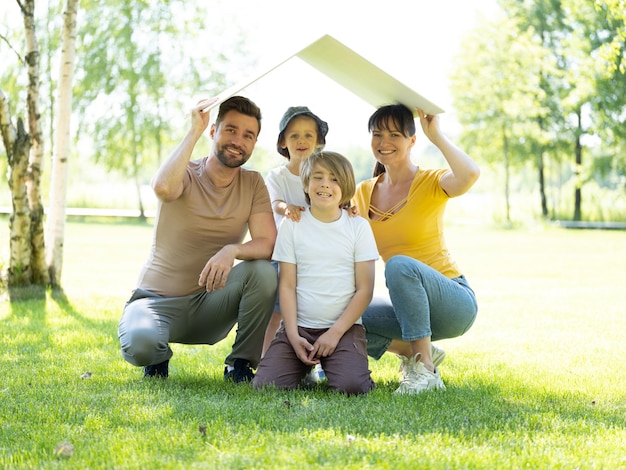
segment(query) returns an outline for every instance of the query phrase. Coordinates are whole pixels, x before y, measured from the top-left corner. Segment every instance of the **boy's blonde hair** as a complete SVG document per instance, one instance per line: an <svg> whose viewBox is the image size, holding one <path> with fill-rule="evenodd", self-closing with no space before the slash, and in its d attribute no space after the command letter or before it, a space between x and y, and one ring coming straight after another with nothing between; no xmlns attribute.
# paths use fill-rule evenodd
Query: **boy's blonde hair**
<svg viewBox="0 0 626 470"><path fill-rule="evenodd" d="M319 165L333 174L336 178L337 182L341 189L342 197L339 206L343 208L350 206L350 202L356 190L356 185L353 168L349 160L339 153L330 151L318 151L302 162L300 170L301 179L305 193L306 202L310 205L311 203L309 195L306 191L315 165Z"/></svg>

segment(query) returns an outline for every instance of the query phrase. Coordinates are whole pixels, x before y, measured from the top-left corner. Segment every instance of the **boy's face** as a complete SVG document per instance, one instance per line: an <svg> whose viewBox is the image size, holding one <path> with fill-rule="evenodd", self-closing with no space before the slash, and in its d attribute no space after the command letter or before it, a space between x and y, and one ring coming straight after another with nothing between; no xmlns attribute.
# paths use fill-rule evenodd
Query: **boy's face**
<svg viewBox="0 0 626 470"><path fill-rule="evenodd" d="M342 191L335 175L327 169L317 163L312 169L308 184L305 191L309 195L311 206L320 209L335 209L339 207L342 199Z"/></svg>
<svg viewBox="0 0 626 470"><path fill-rule="evenodd" d="M318 130L316 121L312 118L308 116L297 116L291 120L285 130L281 144L282 148L287 148L291 159L301 161L313 154L318 144Z"/></svg>

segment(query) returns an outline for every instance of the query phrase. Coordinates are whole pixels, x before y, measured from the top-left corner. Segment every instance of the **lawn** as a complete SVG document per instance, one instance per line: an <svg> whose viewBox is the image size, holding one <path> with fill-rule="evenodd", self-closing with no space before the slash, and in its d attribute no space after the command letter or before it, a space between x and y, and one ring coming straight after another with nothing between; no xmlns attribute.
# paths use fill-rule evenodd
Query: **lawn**
<svg viewBox="0 0 626 470"><path fill-rule="evenodd" d="M4 291L0 308L0 468L182 469L195 468L351 468L512 468L626 468L626 356L623 351L626 326L626 290L623 286L626 262L626 233L617 231L569 230L546 227L533 230L498 230L480 226L462 225L448 227L448 245L477 293L480 317L464 337L439 342L448 354L440 369L448 391L396 397L398 359L390 355L370 364L377 387L369 396L345 397L319 387L313 390L255 392L248 386L223 383L223 359L230 349L227 341L211 347L175 345L169 380L141 380L141 371L122 361L117 340L117 323L151 241L150 225L70 222L66 230L63 291L49 291L33 298L17 291L11 302ZM6 230L0 233L0 244L5 260L8 245Z"/></svg>

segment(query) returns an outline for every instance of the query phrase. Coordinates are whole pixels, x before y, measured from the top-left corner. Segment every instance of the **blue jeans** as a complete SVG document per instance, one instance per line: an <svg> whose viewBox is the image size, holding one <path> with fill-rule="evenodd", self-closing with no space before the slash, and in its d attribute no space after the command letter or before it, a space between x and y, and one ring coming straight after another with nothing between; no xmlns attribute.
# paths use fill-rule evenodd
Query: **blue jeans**
<svg viewBox="0 0 626 470"><path fill-rule="evenodd" d="M389 297L375 297L361 317L366 330L368 345L368 354L375 359L380 359L393 340L413 341L430 336L432 340L446 339L462 335L472 326L477 314L477 304L475 295L464 276L450 279L425 264L410 257L400 255L390 258L385 264L385 278Z"/></svg>

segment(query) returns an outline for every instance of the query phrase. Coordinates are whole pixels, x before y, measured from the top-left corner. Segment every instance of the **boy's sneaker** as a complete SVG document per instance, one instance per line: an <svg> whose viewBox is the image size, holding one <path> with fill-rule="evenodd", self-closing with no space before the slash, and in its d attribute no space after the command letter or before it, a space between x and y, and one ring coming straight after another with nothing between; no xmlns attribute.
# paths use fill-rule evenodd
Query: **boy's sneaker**
<svg viewBox="0 0 626 470"><path fill-rule="evenodd" d="M224 372L224 380L231 380L236 383L245 382L251 382L254 377L254 373L250 367L249 361L242 359L235 359L234 367L230 371L228 366L225 367Z"/></svg>
<svg viewBox="0 0 626 470"><path fill-rule="evenodd" d="M326 377L324 370L320 364L317 364L311 368L311 369L304 378L303 381L304 386L308 387L312 387L316 385L325 381Z"/></svg>
<svg viewBox="0 0 626 470"><path fill-rule="evenodd" d="M439 364L443 361L446 355L446 354L445 350L436 346L432 343L431 344L431 356L433 364L434 364L435 368L438 368Z"/></svg>
<svg viewBox="0 0 626 470"><path fill-rule="evenodd" d="M146 366L144 368L144 378L150 377L163 378L167 378L169 373L168 368L169 360L167 360L158 364Z"/></svg>
<svg viewBox="0 0 626 470"><path fill-rule="evenodd" d="M445 386L436 368L434 373L425 368L424 364L420 361L421 357L420 352L409 358L404 356L398 355L402 362L400 368L402 375L400 386L396 389L395 393L402 394L417 394L431 389L445 390Z"/></svg>

